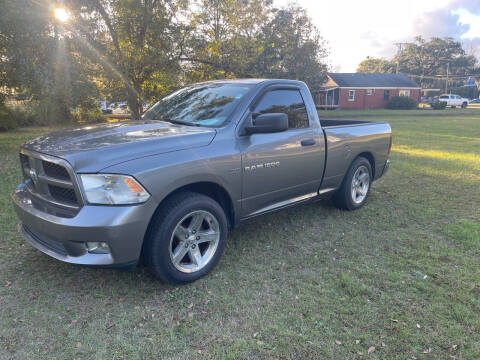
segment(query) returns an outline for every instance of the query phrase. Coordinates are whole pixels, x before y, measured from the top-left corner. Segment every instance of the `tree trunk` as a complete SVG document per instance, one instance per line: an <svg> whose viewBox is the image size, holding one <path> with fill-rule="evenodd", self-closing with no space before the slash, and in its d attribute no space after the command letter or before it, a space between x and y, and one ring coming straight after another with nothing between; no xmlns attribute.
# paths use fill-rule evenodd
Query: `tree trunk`
<svg viewBox="0 0 480 360"><path fill-rule="evenodd" d="M136 94L130 94L129 93L127 102L131 112L131 119L134 120L139 120L143 112L143 106L140 100Z"/></svg>

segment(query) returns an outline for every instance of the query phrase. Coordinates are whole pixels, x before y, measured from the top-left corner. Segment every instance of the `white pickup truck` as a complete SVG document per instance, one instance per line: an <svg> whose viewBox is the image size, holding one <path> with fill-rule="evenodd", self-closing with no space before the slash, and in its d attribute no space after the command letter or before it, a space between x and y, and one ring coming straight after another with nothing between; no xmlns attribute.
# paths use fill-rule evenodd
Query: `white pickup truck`
<svg viewBox="0 0 480 360"><path fill-rule="evenodd" d="M458 106L462 108L466 108L468 105L468 99L460 97L459 95L451 94L444 94L439 97L439 101L442 102L446 102L448 107L455 108Z"/></svg>

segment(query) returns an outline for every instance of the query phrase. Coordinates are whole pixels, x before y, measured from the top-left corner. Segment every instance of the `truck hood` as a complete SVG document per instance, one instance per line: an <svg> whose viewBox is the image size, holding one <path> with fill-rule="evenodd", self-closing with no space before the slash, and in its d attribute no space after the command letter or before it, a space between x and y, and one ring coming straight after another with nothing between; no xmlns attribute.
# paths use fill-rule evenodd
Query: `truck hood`
<svg viewBox="0 0 480 360"><path fill-rule="evenodd" d="M59 131L26 142L23 146L26 150L33 151L62 158L69 162L77 172L97 172L107 167L127 161L142 157L169 152L207 146L215 138L216 131L210 128L178 125L160 121L134 121L121 123L87 126L75 129Z"/></svg>

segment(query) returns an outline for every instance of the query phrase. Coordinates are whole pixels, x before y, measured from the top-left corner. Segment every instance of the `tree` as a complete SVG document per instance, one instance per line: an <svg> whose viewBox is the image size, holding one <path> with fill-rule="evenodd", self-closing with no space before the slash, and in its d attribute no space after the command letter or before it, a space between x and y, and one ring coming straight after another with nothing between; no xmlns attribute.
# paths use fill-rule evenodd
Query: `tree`
<svg viewBox="0 0 480 360"><path fill-rule="evenodd" d="M271 77L294 79L305 81L313 91L321 87L326 79L327 67L324 61L328 54L325 46L325 42L321 36L319 31L312 22L305 9L295 5L290 5L287 7L276 11L272 20L263 28L264 38L263 51L258 60L260 72L264 75Z"/></svg>
<svg viewBox="0 0 480 360"><path fill-rule="evenodd" d="M291 6L279 10L274 8L271 0L199 0L194 4L184 0L58 0L70 12L71 18L63 23L53 20L51 0L19 0L5 3L2 7L2 30L0 34L0 83L50 99L59 99L65 112L83 102L98 98L97 93L115 100L127 99L134 119L141 115L143 102L149 102L164 96L184 83L221 78L246 77L282 77L303 80L315 89L322 84L326 73L326 67L323 61L326 55L324 42L305 10L297 6Z"/></svg>
<svg viewBox="0 0 480 360"><path fill-rule="evenodd" d="M357 69L357 72L362 73L395 73L395 64L385 59L381 58L368 57L360 63Z"/></svg>
<svg viewBox="0 0 480 360"><path fill-rule="evenodd" d="M401 72L417 76L418 81L424 85L430 85L434 84L438 81L431 78L439 75L443 76L450 75L466 75L472 72L475 66L476 60L474 56L467 55L462 47L461 43L449 37L442 38L434 37L427 41L420 36L417 36L415 41L406 45L404 51L398 56L393 59L394 62L399 61L399 68Z"/></svg>
<svg viewBox="0 0 480 360"><path fill-rule="evenodd" d="M184 24L178 18L186 5L183 1L164 0L70 0L69 5L76 15L75 20L69 28L79 50L93 62L100 64L104 70L99 76L105 91L118 93L120 88L125 94L134 119L142 114L142 102L165 95L178 85L178 77L180 72L179 49Z"/></svg>
<svg viewBox="0 0 480 360"><path fill-rule="evenodd" d="M272 12L271 0L202 0L197 10L193 12L191 24L192 31L188 42L182 49L182 60L186 62L187 75L188 81L198 81L218 78L241 77L251 77L259 75L256 63L263 49L262 30L271 16Z"/></svg>
<svg viewBox="0 0 480 360"><path fill-rule="evenodd" d="M275 77L304 80L315 88L320 87L326 76L326 66L323 61L327 54L324 41L304 9L293 5L279 10L272 7L272 0L203 0L199 9L193 17L192 26L195 30L187 48L182 58L190 63L188 79L195 81L218 78L239 77Z"/></svg>
<svg viewBox="0 0 480 360"><path fill-rule="evenodd" d="M433 37L428 41L417 35L413 42L407 43L401 53L395 57L390 61L384 59L368 58L361 62L358 69L359 72L372 72L389 73L394 72L397 62L399 66L399 72L404 73L418 81L423 87L436 86L440 86L447 74L450 76L471 74L475 72L476 60L475 56L467 55L463 48L461 43L449 37L441 38ZM457 84L458 86L463 79Z"/></svg>
<svg viewBox="0 0 480 360"><path fill-rule="evenodd" d="M67 120L71 117L69 109L95 96L96 88L89 75L79 58L74 54L71 43L68 38L62 36L57 25L50 21L52 17L51 10L41 2L34 2L27 0L19 0L14 2L5 1L0 5L2 10L0 17L0 85L15 90L19 96L35 101L39 104L40 116L50 122Z"/></svg>

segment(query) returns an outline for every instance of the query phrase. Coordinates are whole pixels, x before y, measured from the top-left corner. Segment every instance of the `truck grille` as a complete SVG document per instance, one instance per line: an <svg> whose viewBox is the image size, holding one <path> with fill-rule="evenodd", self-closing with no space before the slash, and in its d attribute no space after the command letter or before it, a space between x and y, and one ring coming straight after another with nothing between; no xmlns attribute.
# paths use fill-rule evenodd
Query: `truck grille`
<svg viewBox="0 0 480 360"><path fill-rule="evenodd" d="M27 189L34 198L43 205L59 208L76 212L80 209L80 199L73 173L63 161L41 155L21 152L20 157L20 161Z"/></svg>
<svg viewBox="0 0 480 360"><path fill-rule="evenodd" d="M70 177L67 171L63 166L50 162L44 160L43 162L42 160L43 169L46 175L51 177L54 178L65 180L70 180Z"/></svg>
<svg viewBox="0 0 480 360"><path fill-rule="evenodd" d="M48 185L49 191L53 198L54 198L61 201L68 202L66 203L78 204L77 198L74 190L53 185Z"/></svg>

